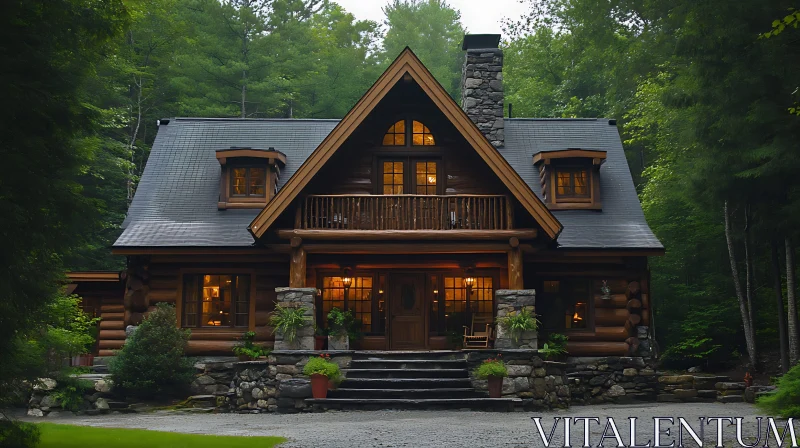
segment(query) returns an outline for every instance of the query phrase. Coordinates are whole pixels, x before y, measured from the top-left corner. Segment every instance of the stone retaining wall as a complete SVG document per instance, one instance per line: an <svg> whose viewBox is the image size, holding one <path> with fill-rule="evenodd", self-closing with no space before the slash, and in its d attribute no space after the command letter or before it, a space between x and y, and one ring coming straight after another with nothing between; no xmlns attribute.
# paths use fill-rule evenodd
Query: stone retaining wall
<svg viewBox="0 0 800 448"><path fill-rule="evenodd" d="M28 405L27 415L33 417L55 417L65 412L87 415L99 415L117 411L122 412L128 411L129 406L126 402L117 400L111 393L112 385L110 380L99 375L80 375L75 378L93 386L83 392L81 403L74 403L74 409L64 409L57 395L59 385L56 380L48 378L42 378L33 385Z"/></svg>
<svg viewBox="0 0 800 448"><path fill-rule="evenodd" d="M289 413L313 410L304 400L312 397L310 379L301 372L311 356L318 356L320 352L300 350L292 351L276 351L264 360L242 362L234 364L235 373L226 406L232 412L249 413L278 412ZM336 353L335 351L328 351L331 361L336 362L342 370L348 369L352 359L351 352Z"/></svg>
<svg viewBox="0 0 800 448"><path fill-rule="evenodd" d="M577 404L618 403L628 403L640 401L655 401L658 391L658 374L652 364L641 357L573 357L567 359L567 374L572 403Z"/></svg>
<svg viewBox="0 0 800 448"><path fill-rule="evenodd" d="M685 374L679 375L664 375L659 377L659 394L657 398L658 402L719 402L726 403L743 402L746 386L744 382L732 382L728 376Z"/></svg>
<svg viewBox="0 0 800 448"><path fill-rule="evenodd" d="M500 358L506 363L509 375L503 382L502 397L517 397L523 399L523 409L528 410L534 410L558 408L567 408L570 404L570 392L567 385L566 364L558 362L543 361L535 350L467 350L467 359L473 387L477 390L488 390L488 381L477 379L472 373L483 361L489 358Z"/></svg>

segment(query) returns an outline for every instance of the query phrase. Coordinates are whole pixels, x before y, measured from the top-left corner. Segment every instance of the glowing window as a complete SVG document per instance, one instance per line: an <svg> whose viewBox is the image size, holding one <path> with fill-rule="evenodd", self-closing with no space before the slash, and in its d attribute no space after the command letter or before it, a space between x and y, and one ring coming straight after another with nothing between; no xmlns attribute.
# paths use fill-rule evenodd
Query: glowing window
<svg viewBox="0 0 800 448"><path fill-rule="evenodd" d="M183 327L244 327L248 326L249 310L250 276L246 275L224 275L207 274L203 275L188 275L184 277L183 294Z"/></svg>
<svg viewBox="0 0 800 448"><path fill-rule="evenodd" d="M557 181L557 197L589 197L588 175L588 171L584 169L559 169L556 171Z"/></svg>
<svg viewBox="0 0 800 448"><path fill-rule="evenodd" d="M399 161L385 161L383 164L383 194L403 194L404 180L404 163Z"/></svg>
<svg viewBox="0 0 800 448"><path fill-rule="evenodd" d="M361 331L368 333L373 332L372 311L373 277L369 276L365 277L354 277L351 286L345 290L341 277L324 277L322 290L322 315L327 328L327 315L330 310L335 307L341 310L349 310L353 312L356 321L361 323Z"/></svg>
<svg viewBox="0 0 800 448"><path fill-rule="evenodd" d="M393 124L388 130L384 136L382 142L382 146L406 146L410 140L412 146L431 146L435 145L435 140L429 128L419 121L414 120L407 124L406 120L400 120Z"/></svg>
<svg viewBox="0 0 800 448"><path fill-rule="evenodd" d="M232 168L231 179L231 196L236 197L264 197L266 193L266 168L242 167Z"/></svg>
<svg viewBox="0 0 800 448"><path fill-rule="evenodd" d="M433 161L421 161L415 163L415 172L416 179L415 194L428 195L435 195L437 192L437 162Z"/></svg>
<svg viewBox="0 0 800 448"><path fill-rule="evenodd" d="M406 135L405 122L404 120L400 120L391 126L385 135L383 139L383 146L404 146L406 141L405 138Z"/></svg>

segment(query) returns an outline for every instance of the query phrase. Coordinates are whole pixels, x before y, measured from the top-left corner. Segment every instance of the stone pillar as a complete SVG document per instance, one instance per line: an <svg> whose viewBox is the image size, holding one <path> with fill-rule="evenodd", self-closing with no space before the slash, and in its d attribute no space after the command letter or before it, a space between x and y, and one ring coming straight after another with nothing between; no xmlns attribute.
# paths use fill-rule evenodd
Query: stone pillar
<svg viewBox="0 0 800 448"><path fill-rule="evenodd" d="M520 338L518 342L514 341L510 334L506 332L499 323L499 320L513 312L518 312L524 309L529 311L535 314L535 290L518 289L520 290L497 290L495 293L495 299L497 310L497 318L495 348L500 349L538 349L537 335L536 331L525 332Z"/></svg>
<svg viewBox="0 0 800 448"><path fill-rule="evenodd" d="M277 294L276 304L285 307L302 307L306 310L304 314L307 318L306 324L302 328L298 329L295 341L291 343L283 339L283 334L279 332L275 332L275 337L274 350L314 350L315 304L315 297L317 292L317 288L303 288L281 287L275 289Z"/></svg>
<svg viewBox="0 0 800 448"><path fill-rule="evenodd" d="M481 131L494 146L499 148L504 146L504 96L502 68L503 64L503 52L499 48L500 35L466 35L461 48L467 52L462 72L462 108Z"/></svg>

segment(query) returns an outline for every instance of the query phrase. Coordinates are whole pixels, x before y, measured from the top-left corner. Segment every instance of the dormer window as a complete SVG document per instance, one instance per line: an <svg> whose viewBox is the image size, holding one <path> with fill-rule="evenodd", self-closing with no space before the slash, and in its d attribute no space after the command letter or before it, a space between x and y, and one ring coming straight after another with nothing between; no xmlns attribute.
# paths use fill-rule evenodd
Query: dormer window
<svg viewBox="0 0 800 448"><path fill-rule="evenodd" d="M603 208L600 196L600 183L599 168L606 158L606 151L574 149L541 152L535 155L533 162L539 169L545 202L549 209L554 210L583 209L598 210Z"/></svg>
<svg viewBox="0 0 800 448"><path fill-rule="evenodd" d="M232 197L266 197L266 192L267 172L266 168L260 167L231 167L231 188L230 192Z"/></svg>
<svg viewBox="0 0 800 448"><path fill-rule="evenodd" d="M396 122L390 127L384 136L382 142L383 146L434 146L435 144L435 139L429 128L419 121L415 120L407 120L403 119ZM411 143L408 145L407 142Z"/></svg>
<svg viewBox="0 0 800 448"><path fill-rule="evenodd" d="M220 191L218 205L219 210L231 208L263 208L276 191L277 183L281 168L285 166L286 158L284 154L272 148L266 150L262 149L231 147L233 148L216 151L216 157L221 166L220 179Z"/></svg>

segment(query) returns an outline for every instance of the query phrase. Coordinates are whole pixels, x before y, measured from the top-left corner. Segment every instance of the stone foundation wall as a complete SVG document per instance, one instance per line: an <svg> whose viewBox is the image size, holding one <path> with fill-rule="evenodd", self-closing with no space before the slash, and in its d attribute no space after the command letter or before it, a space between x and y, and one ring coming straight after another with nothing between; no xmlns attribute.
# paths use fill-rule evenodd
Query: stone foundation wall
<svg viewBox="0 0 800 448"><path fill-rule="evenodd" d="M758 386L746 387L746 383L732 381L726 376L717 376L705 374L674 374L672 375L664 375L659 377L659 394L657 398L658 402L712 402L733 403L746 401L753 402L757 394L768 393L775 388L771 386Z"/></svg>
<svg viewBox="0 0 800 448"><path fill-rule="evenodd" d="M501 350L493 351L481 350L467 351L467 359L473 387L477 390L487 391L488 387L488 380L480 380L471 373L487 358L500 358L506 363L509 376L504 378L502 391L503 397L515 397L523 399L523 409L528 410L536 410L558 408L567 408L570 404L570 392L567 385L566 370L566 364L557 362L544 361L539 357L536 350Z"/></svg>
<svg viewBox="0 0 800 448"><path fill-rule="evenodd" d="M312 410L311 406L307 405L304 400L312 397L310 379L301 372L311 356L320 356L318 351L280 351L276 350L265 360L242 362L234 364L235 373L226 406L230 411L242 413L256 413L273 412L292 413ZM337 362L344 376L352 359L351 352L327 352L332 362Z"/></svg>
<svg viewBox="0 0 800 448"><path fill-rule="evenodd" d="M281 287L275 289L277 295L276 304L285 307L304 307L307 320L307 325L297 330L296 339L292 342L284 340L284 335L280 332L275 332L274 346L275 350L314 350L315 301L317 288L299 288Z"/></svg>
<svg viewBox="0 0 800 448"><path fill-rule="evenodd" d="M616 403L628 403L640 401L655 401L659 391L658 375L651 361L647 361L641 357L575 357L567 359L567 373L572 401L575 404Z"/></svg>
<svg viewBox="0 0 800 448"><path fill-rule="evenodd" d="M497 309L497 320L512 313L526 310L535 316L535 290L497 290L495 293L495 301ZM498 349L527 349L534 350L538 349L537 335L536 331L526 332L516 341L503 329L501 325L496 325L496 338L493 346Z"/></svg>
<svg viewBox="0 0 800 448"><path fill-rule="evenodd" d="M80 403L74 403L74 409L64 409L57 396L59 384L56 380L48 378L42 378L33 385L28 403L27 415L33 417L56 417L63 413L73 413L85 415L97 415L115 412L127 412L129 407L128 403L117 399L111 394L112 385L111 381L98 375L80 375L75 377L93 386L84 392Z"/></svg>

